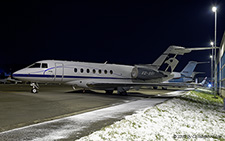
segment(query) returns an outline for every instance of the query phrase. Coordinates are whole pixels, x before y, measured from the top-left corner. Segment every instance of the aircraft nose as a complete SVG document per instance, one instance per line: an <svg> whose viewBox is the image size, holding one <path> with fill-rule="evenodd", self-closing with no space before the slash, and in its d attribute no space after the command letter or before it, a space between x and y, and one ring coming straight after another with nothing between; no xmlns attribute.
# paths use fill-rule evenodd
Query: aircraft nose
<svg viewBox="0 0 225 141"><path fill-rule="evenodd" d="M18 78L18 77L20 73L20 71L17 71L12 74L12 78Z"/></svg>
<svg viewBox="0 0 225 141"><path fill-rule="evenodd" d="M12 74L12 78L16 78L18 73L17 71Z"/></svg>

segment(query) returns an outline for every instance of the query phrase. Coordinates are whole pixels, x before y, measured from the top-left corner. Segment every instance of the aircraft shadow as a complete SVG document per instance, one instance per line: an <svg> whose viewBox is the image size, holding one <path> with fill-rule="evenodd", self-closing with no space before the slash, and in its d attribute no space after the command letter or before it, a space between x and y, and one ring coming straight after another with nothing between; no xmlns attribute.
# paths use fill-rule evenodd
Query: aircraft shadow
<svg viewBox="0 0 225 141"><path fill-rule="evenodd" d="M65 92L68 93L85 94L95 95L102 96L106 96L111 97L109 96L116 97L122 97L120 98L125 97L135 97L146 98L150 98L159 97L155 95L150 95L139 92L128 92L127 95L121 95L116 93L110 94L102 92L98 92L91 90L84 90L86 91L80 90L75 90L73 91ZM162 97L164 96L159 96Z"/></svg>

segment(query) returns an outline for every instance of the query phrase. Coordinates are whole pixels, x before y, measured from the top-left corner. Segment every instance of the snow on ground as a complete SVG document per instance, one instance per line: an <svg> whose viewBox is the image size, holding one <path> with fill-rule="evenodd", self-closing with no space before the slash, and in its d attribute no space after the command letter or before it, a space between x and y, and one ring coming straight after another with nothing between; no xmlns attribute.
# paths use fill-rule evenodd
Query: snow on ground
<svg viewBox="0 0 225 141"><path fill-rule="evenodd" d="M140 111L135 114L128 116L124 119L93 133L88 136L79 139L79 141L94 140L110 140L114 141L123 140L172 140L182 140L186 139L197 140L225 140L225 113L221 105L213 105L205 103L201 103L191 100L184 99L191 96L190 92L187 97L183 98L176 98L168 101L162 104Z"/></svg>
<svg viewBox="0 0 225 141"><path fill-rule="evenodd" d="M45 141L66 140L70 140L75 138L83 134L89 133L93 129L88 129L96 125L100 125L102 127L108 124L104 121L117 120L124 119L124 116L139 110L141 110L154 106L167 100L169 98L158 98L150 99L152 98L147 98L133 101L126 101L122 104L112 106L96 110L75 115L54 120L48 121L27 126L19 128L14 129L0 133L0 141L15 141L13 140L20 141L28 140L37 141Z"/></svg>

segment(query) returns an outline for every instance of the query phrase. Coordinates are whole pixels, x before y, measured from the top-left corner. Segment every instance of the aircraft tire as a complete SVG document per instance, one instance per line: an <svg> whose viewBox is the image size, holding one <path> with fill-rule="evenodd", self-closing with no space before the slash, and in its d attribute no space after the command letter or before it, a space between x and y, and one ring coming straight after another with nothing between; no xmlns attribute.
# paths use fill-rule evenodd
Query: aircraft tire
<svg viewBox="0 0 225 141"><path fill-rule="evenodd" d="M167 87L162 87L162 90L167 90Z"/></svg>
<svg viewBox="0 0 225 141"><path fill-rule="evenodd" d="M119 95L123 96L127 96L128 95L126 91L122 91L124 92L120 92Z"/></svg>
<svg viewBox="0 0 225 141"><path fill-rule="evenodd" d="M106 94L113 94L113 90L106 90Z"/></svg>
<svg viewBox="0 0 225 141"><path fill-rule="evenodd" d="M34 89L31 89L31 92L34 94L38 93L38 90L36 88L32 88Z"/></svg>

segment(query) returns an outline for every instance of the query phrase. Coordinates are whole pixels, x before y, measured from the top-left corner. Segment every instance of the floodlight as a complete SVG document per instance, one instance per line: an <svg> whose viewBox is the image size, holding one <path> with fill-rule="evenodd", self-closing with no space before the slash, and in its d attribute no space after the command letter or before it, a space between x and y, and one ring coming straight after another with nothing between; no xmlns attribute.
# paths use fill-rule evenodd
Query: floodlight
<svg viewBox="0 0 225 141"><path fill-rule="evenodd" d="M213 6L212 9L213 12L216 12L217 11L217 7Z"/></svg>

